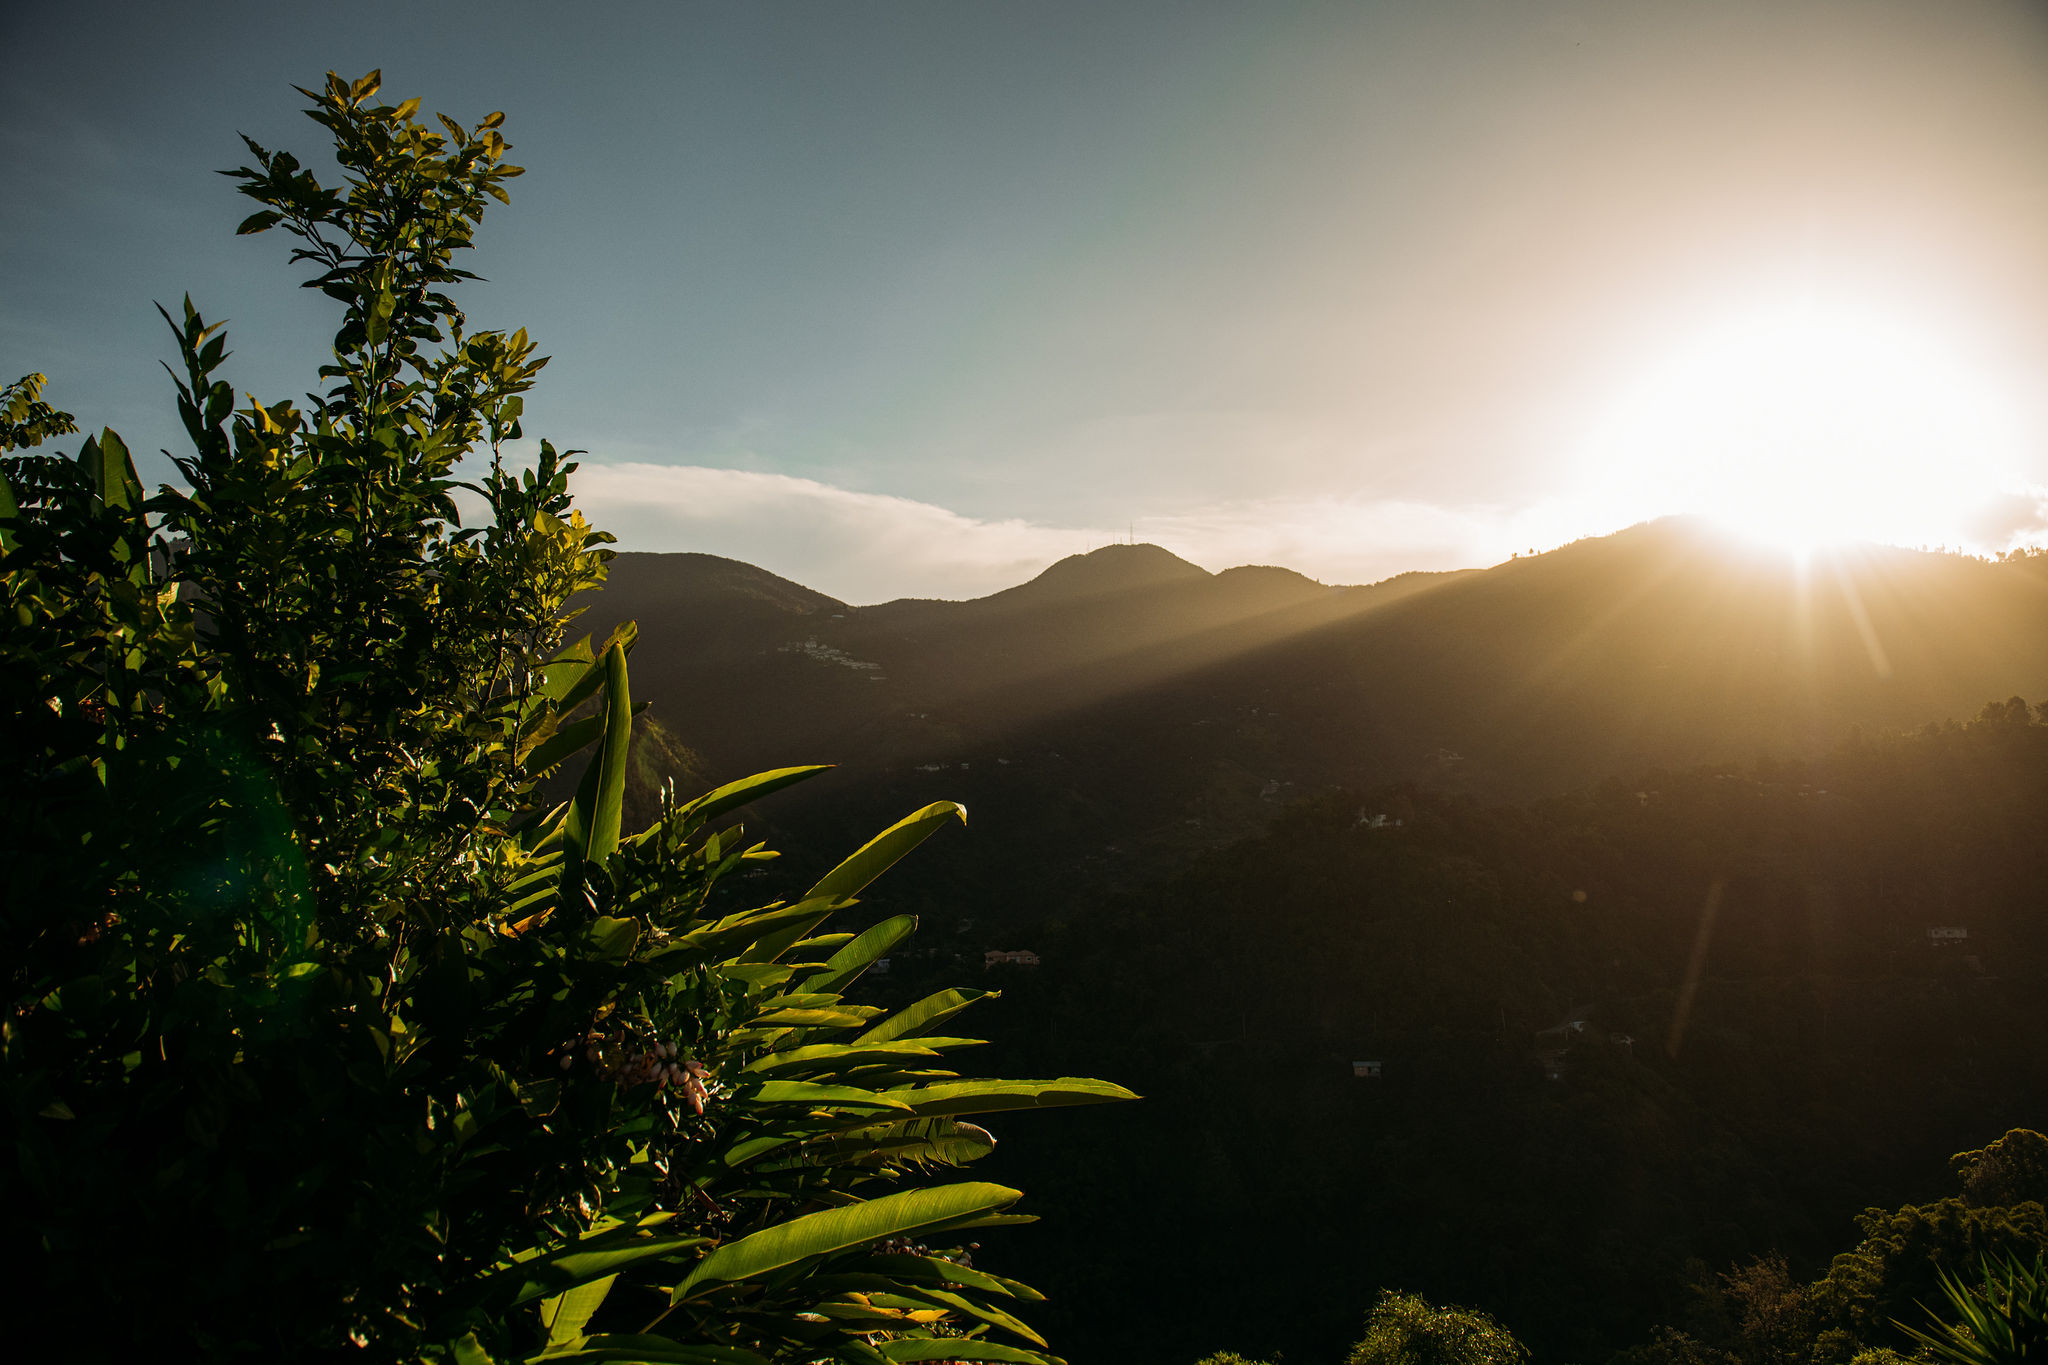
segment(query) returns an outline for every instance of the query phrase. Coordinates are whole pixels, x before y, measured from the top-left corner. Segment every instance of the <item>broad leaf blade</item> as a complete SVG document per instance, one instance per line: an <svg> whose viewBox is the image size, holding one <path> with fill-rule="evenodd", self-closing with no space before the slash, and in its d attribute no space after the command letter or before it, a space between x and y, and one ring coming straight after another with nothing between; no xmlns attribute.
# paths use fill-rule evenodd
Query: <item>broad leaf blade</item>
<svg viewBox="0 0 2048 1365"><path fill-rule="evenodd" d="M938 1025L980 999L993 998L996 993L967 989L949 989L926 997L865 1032L856 1041L863 1043L874 1043L912 1037Z"/></svg>
<svg viewBox="0 0 2048 1365"><path fill-rule="evenodd" d="M809 978L801 988L806 991L829 992L842 991L877 961L909 936L917 926L917 917L905 914L891 917L872 926L836 952L826 963L825 970Z"/></svg>
<svg viewBox="0 0 2048 1365"><path fill-rule="evenodd" d="M706 1256L672 1294L672 1302L680 1302L719 1285L750 1280L810 1259L1006 1207L1019 1198L1021 1192L998 1185L976 1182L901 1192L858 1204L808 1214L729 1243Z"/></svg>
<svg viewBox="0 0 2048 1365"><path fill-rule="evenodd" d="M830 765L813 765L779 769L761 773L721 786L689 803L683 812L701 821L707 821L830 769Z"/></svg>
<svg viewBox="0 0 2048 1365"><path fill-rule="evenodd" d="M824 898L839 902L852 898L950 819L957 818L964 824L966 817L965 808L952 801L933 803L906 817L874 837L817 883L807 894L807 898Z"/></svg>

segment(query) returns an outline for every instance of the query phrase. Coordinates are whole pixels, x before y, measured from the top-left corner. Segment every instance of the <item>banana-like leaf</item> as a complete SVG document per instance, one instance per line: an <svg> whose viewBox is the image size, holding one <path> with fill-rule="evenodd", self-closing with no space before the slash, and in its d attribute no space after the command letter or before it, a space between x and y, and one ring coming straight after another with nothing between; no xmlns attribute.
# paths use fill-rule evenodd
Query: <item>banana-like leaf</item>
<svg viewBox="0 0 2048 1365"><path fill-rule="evenodd" d="M544 773L592 742L602 733L604 717L593 715L579 719L558 729L529 753L526 760L526 770L533 774Z"/></svg>
<svg viewBox="0 0 2048 1365"><path fill-rule="evenodd" d="M587 636L557 654L544 671L545 679L543 690L554 700L556 714L565 715L574 710L606 683L605 657L615 645L629 655L637 641L638 623L629 621L616 626L603 645L593 650Z"/></svg>
<svg viewBox="0 0 2048 1365"><path fill-rule="evenodd" d="M628 1227L611 1229L585 1238L560 1252L520 1262L487 1278L482 1287L485 1301L511 1306L538 1298L555 1296L618 1272L627 1267L646 1260L680 1255L706 1242L702 1237L639 1237L640 1228Z"/></svg>
<svg viewBox="0 0 2048 1365"><path fill-rule="evenodd" d="M917 917L908 914L890 917L865 930L833 955L827 962L824 970L806 981L801 989L809 991L841 992L878 960L909 936L917 926Z"/></svg>
<svg viewBox="0 0 2048 1365"><path fill-rule="evenodd" d="M1139 1099L1137 1094L1115 1083L1085 1078L1065 1077L1052 1080L967 1080L891 1090L882 1093L905 1101L921 1117L986 1113L1020 1109L1048 1108Z"/></svg>
<svg viewBox="0 0 2048 1365"><path fill-rule="evenodd" d="M878 1348L892 1364L928 1361L999 1362L1003 1365L1066 1365L1061 1358L1044 1353L984 1341L977 1338L905 1338L882 1343Z"/></svg>
<svg viewBox="0 0 2048 1365"><path fill-rule="evenodd" d="M583 1336L585 1325L603 1303L617 1277L615 1273L543 1301L541 1305L541 1322L548 1333L547 1344L549 1348L565 1348Z"/></svg>
<svg viewBox="0 0 2048 1365"><path fill-rule="evenodd" d="M143 500L143 490L129 451L122 439L110 429L103 429L98 439L88 437L77 457L78 462L92 482L95 492L107 506L130 511Z"/></svg>
<svg viewBox="0 0 2048 1365"><path fill-rule="evenodd" d="M684 813L700 822L707 822L725 813L828 770L831 765L813 765L778 769L758 774L724 785L690 802L684 809Z"/></svg>
<svg viewBox="0 0 2048 1365"><path fill-rule="evenodd" d="M739 962L749 964L761 964L774 962L814 931L829 917L838 903L829 897L808 894L800 904L810 906L823 905L825 909L817 910L808 921L793 923L784 928L763 936L740 956Z"/></svg>
<svg viewBox="0 0 2048 1365"><path fill-rule="evenodd" d="M750 1021L750 1026L760 1028L774 1027L793 1028L835 1027L844 1028L858 1027L872 1017L865 1007L826 1008L814 1007L796 1007L768 1011Z"/></svg>
<svg viewBox="0 0 2048 1365"><path fill-rule="evenodd" d="M840 1334L831 1344L835 1359L847 1365L888 1365L887 1358L860 1337Z"/></svg>
<svg viewBox="0 0 2048 1365"><path fill-rule="evenodd" d="M935 1049L922 1042L902 1042L876 1045L848 1044L824 1044L799 1047L769 1054L749 1063L743 1070L750 1073L778 1070L793 1066L807 1064L841 1067L873 1062L887 1062L909 1057L928 1057L938 1055Z"/></svg>
<svg viewBox="0 0 2048 1365"><path fill-rule="evenodd" d="M617 1334L602 1334L585 1338L573 1349L559 1351L551 1349L527 1358L521 1365L594 1365L598 1362L614 1362L618 1365L770 1365L766 1358L743 1348L713 1345L685 1345L667 1337Z"/></svg>
<svg viewBox="0 0 2048 1365"><path fill-rule="evenodd" d="M966 821L966 809L954 802L940 801L929 805L899 821L873 838L824 877L807 893L807 897L821 897L837 902L852 898L951 818Z"/></svg>
<svg viewBox="0 0 2048 1365"><path fill-rule="evenodd" d="M900 1296L913 1304L921 1301L934 1307L953 1310L979 1319L1042 1347L1049 1345L1037 1332L1019 1319L998 1307L986 1304L952 1291L933 1286L919 1288Z"/></svg>
<svg viewBox="0 0 2048 1365"><path fill-rule="evenodd" d="M890 1194L867 1202L807 1214L724 1245L707 1255L672 1293L672 1302L679 1303L722 1285L754 1279L807 1260L1004 1208L1020 1197L1019 1191L988 1183L965 1183Z"/></svg>
<svg viewBox="0 0 2048 1365"><path fill-rule="evenodd" d="M569 838L586 863L602 864L618 846L623 814L623 802L631 735L631 707L624 647L615 643L605 653L605 694L604 725L601 746L569 812Z"/></svg>
<svg viewBox="0 0 2048 1365"><path fill-rule="evenodd" d="M639 935L639 923L631 919L600 917L592 922L583 933L583 946L591 957L622 963L629 957Z"/></svg>
<svg viewBox="0 0 2048 1365"><path fill-rule="evenodd" d="M1044 1296L1029 1286L970 1267L932 1257L890 1254L847 1264L854 1273L869 1271L903 1282L964 1285L1023 1301L1043 1302Z"/></svg>
<svg viewBox="0 0 2048 1365"><path fill-rule="evenodd" d="M717 961L733 950L794 927L812 924L830 913L830 903L805 899L792 905L767 907L736 913L677 937L671 944L651 955L648 960L670 971L673 959L692 961Z"/></svg>
<svg viewBox="0 0 2048 1365"><path fill-rule="evenodd" d="M912 1119L848 1133L832 1140L807 1144L802 1157L814 1165L875 1158L886 1160L932 1161L957 1166L979 1159L995 1149L996 1139L983 1128L948 1117Z"/></svg>
<svg viewBox="0 0 2048 1365"><path fill-rule="evenodd" d="M914 1036L947 1020L977 1000L994 997L997 993L966 989L949 989L929 996L904 1009L863 1034L856 1041L862 1043L884 1042Z"/></svg>
<svg viewBox="0 0 2048 1365"><path fill-rule="evenodd" d="M732 1101L762 1104L801 1104L811 1106L850 1107L882 1111L911 1109L903 1099L857 1088L792 1081L769 1080L740 1086L733 1091Z"/></svg>

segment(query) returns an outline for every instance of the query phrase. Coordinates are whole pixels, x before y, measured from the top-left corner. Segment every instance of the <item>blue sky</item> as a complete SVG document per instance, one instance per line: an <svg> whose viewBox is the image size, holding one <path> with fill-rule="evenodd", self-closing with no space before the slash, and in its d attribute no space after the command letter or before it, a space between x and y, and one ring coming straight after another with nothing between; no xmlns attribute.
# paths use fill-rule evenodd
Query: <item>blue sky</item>
<svg viewBox="0 0 2048 1365"><path fill-rule="evenodd" d="M528 327L552 357L526 429L590 451L580 495L630 548L707 550L750 560L851 600L984 593L1131 530L1206 565L1279 561L1333 582L1486 562L1683 506L1698 490L1657 464L1701 423L1687 403L1741 407L1743 375L1654 387L1698 335L1792 295L1913 332L1969 379L1969 404L1996 406L2003 447L1975 522L1926 526L1919 538L1995 548L2038 531L2048 350L2048 31L2033 8L1992 3L1198 3L445 4L9 6L0 27L11 70L1 95L0 370L50 372L52 400L148 449L175 444L155 299L230 318L235 383L269 399L306 390L330 326L324 300L296 290L280 237L232 238L237 133L311 153L320 143L290 85L382 67L386 91L468 119L502 108L524 177L486 223L468 310L479 324ZM1648 385L1661 397L1620 438L1607 414Z"/></svg>

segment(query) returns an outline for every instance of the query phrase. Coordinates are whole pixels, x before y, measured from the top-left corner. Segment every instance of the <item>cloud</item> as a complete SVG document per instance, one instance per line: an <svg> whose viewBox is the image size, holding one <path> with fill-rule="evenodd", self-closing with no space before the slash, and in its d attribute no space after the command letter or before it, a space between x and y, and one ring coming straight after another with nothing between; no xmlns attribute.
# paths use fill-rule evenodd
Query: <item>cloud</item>
<svg viewBox="0 0 2048 1365"><path fill-rule="evenodd" d="M1493 506L1447 507L1418 501L1283 497L1216 504L1139 519L1128 527L1057 526L1016 519L982 520L909 498L852 491L809 479L755 471L644 463L584 464L572 486L578 505L595 525L615 533L626 550L703 552L740 559L854 603L869 603L907 596L967 599L1027 581L1056 560L1134 535L1213 571L1243 564L1278 564L1332 583L1372 582L1408 570L1480 566L1506 558L1511 549L1547 548L1588 530L1572 523L1568 508L1513 511Z"/></svg>
<svg viewBox="0 0 2048 1365"><path fill-rule="evenodd" d="M1105 529L1049 527L1018 520L983 521L912 499L851 491L808 479L765 472L641 463L585 464L573 478L577 505L595 525L618 536L622 550L694 551L741 559L853 603L870 603L904 596L958 598L978 596L1023 582L1061 558L1119 538Z"/></svg>
<svg viewBox="0 0 2048 1365"><path fill-rule="evenodd" d="M2003 550L2018 544L2037 543L2048 526L2048 490L2035 490L2022 492L2006 491L1987 501L1965 527L1965 536L1977 547L1992 550Z"/></svg>

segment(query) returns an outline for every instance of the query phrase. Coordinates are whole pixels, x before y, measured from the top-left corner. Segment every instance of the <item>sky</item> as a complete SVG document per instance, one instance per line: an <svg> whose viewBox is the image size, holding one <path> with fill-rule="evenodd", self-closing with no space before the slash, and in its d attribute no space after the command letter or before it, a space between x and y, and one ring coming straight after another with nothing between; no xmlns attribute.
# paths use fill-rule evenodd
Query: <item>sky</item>
<svg viewBox="0 0 2048 1365"><path fill-rule="evenodd" d="M283 236L232 237L246 204L216 172L246 161L238 132L316 162L322 139L292 87L381 67L386 92L469 121L501 108L523 177L485 221L464 304L475 326L526 326L553 360L527 405L527 434L585 450L578 502L627 549L704 551L743 559L850 601L980 595L1110 540L1154 541L1207 568L1277 562L1333 583L1490 563L1669 512L1713 512L1793 540L1825 531L1991 551L2048 534L2048 14L2010 2L1518 0L1298 3L1281 0L839 0L835 3L111 4L0 7L9 78L0 88L0 371L49 373L49 399L145 451L179 447L158 301L229 319L234 384L269 401L309 390L333 325L326 300L298 289ZM148 455L145 478L173 479L167 458Z"/></svg>

